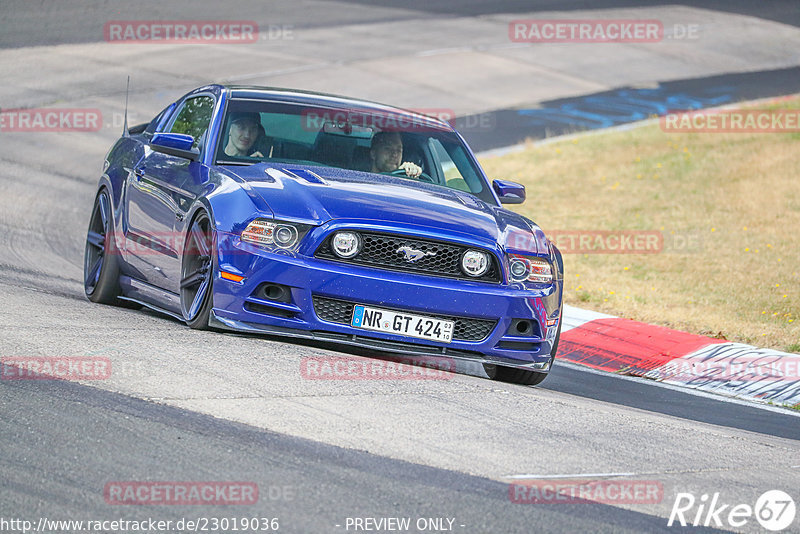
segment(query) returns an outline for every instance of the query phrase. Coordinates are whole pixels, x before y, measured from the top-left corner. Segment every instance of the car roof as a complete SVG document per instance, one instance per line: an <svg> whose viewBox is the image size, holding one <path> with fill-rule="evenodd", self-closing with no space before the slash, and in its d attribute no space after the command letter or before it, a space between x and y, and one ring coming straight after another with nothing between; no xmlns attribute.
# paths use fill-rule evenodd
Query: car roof
<svg viewBox="0 0 800 534"><path fill-rule="evenodd" d="M437 118L412 110L405 109L367 100L326 93L294 89L270 87L239 85L220 85L220 89L227 90L231 99L248 99L276 101L342 109L377 112L410 116L419 121L442 130L454 131L450 124Z"/></svg>

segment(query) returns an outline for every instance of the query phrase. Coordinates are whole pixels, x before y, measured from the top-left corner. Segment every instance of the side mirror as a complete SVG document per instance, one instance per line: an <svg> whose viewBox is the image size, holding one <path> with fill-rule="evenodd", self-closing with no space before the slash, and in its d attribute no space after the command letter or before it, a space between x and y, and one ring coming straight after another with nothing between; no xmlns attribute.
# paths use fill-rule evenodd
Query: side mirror
<svg viewBox="0 0 800 534"><path fill-rule="evenodd" d="M526 198L525 186L515 182L500 180L493 180L492 186L499 199L502 204L520 204L524 202Z"/></svg>
<svg viewBox="0 0 800 534"><path fill-rule="evenodd" d="M172 133L155 133L150 142L150 147L155 151L195 161L199 160L200 154L199 149L191 147L194 143L194 139L191 135Z"/></svg>

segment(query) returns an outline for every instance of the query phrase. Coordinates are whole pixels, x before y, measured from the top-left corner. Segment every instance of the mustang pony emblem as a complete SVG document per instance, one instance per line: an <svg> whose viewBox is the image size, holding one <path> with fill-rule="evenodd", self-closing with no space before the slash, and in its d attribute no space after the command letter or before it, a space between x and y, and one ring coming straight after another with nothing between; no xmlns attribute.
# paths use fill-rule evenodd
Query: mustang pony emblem
<svg viewBox="0 0 800 534"><path fill-rule="evenodd" d="M418 250L411 247L407 245L404 245L396 250L396 252L404 254L404 260L410 263L412 263L426 256L435 256L436 252Z"/></svg>

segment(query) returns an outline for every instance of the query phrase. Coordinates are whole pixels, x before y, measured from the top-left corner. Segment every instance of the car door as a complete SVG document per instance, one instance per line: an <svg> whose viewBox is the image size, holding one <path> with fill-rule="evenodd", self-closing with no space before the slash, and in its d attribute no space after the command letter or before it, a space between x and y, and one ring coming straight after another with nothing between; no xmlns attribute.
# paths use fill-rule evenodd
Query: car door
<svg viewBox="0 0 800 534"><path fill-rule="evenodd" d="M201 162L155 151L148 147L145 152L145 157L135 166L126 183L126 209L127 217L126 248L129 264L137 277L150 284L178 294L184 223L183 219L199 191L198 186L207 176L207 169ZM180 104L164 131L191 135L195 140L194 147L203 150L215 102L212 95L192 95Z"/></svg>

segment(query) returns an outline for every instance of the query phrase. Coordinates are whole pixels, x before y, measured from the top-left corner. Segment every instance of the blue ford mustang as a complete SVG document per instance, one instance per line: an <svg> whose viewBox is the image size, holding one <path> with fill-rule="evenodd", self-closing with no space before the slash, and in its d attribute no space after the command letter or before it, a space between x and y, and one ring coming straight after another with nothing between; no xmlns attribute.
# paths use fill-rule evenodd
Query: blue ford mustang
<svg viewBox="0 0 800 534"><path fill-rule="evenodd" d="M322 340L396 353L482 362L490 378L535 385L546 377L555 356L561 328L563 265L560 253L535 223L500 206L524 201L525 187L499 179L490 183L461 136L445 122L423 115L371 102L302 91L253 87L210 85L192 91L159 113L151 122L126 130L107 155L90 222L85 253L85 290L90 301L149 307L173 316L198 329L211 328Z"/></svg>

